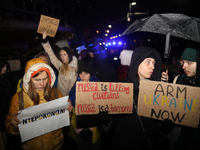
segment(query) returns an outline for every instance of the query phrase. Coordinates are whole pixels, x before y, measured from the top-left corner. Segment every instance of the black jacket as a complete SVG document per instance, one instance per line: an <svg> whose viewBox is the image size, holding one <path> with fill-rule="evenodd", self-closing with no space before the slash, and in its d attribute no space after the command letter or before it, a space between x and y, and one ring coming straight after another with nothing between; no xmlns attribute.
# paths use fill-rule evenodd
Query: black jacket
<svg viewBox="0 0 200 150"><path fill-rule="evenodd" d="M144 150L149 149L148 144L145 137L143 132L142 127L138 118L137 113L134 107L133 108L133 114L127 115L118 115L122 117L113 119L116 122L114 123L116 126L114 130L113 147L115 147L115 149L130 149L132 146L132 149ZM138 67L142 61L146 58L154 58L156 61L155 67L154 71L152 75L152 80L159 81L160 81L161 77L162 64L162 60L159 54L155 49L148 47L140 47L136 48L132 56L129 73L127 79L128 82L134 84L134 102L137 106L138 99L139 87L138 74L137 76ZM160 135L161 130L157 120L149 118L144 117L140 117L146 131L148 135ZM155 150L156 149L165 148L167 149L167 143L161 139L158 138L159 141L157 141Z"/></svg>

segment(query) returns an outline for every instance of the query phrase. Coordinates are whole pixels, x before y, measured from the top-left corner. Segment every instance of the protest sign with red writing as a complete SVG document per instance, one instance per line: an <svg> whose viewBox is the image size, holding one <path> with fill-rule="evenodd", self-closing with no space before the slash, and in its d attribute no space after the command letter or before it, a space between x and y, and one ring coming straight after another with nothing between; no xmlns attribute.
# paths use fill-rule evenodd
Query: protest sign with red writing
<svg viewBox="0 0 200 150"><path fill-rule="evenodd" d="M133 101L133 84L131 83L119 83L99 82L77 82L76 85L76 115L87 114L97 114L101 111L108 111L109 114L128 114L132 113Z"/></svg>

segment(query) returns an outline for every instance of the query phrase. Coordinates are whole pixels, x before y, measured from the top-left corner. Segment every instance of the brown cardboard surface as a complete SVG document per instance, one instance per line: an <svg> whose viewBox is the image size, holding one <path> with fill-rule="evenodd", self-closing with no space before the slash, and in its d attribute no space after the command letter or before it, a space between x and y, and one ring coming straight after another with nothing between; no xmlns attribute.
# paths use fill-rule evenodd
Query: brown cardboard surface
<svg viewBox="0 0 200 150"><path fill-rule="evenodd" d="M46 30L46 34L49 36L54 37L57 31L60 20L58 19L57 19L43 15L41 15L39 24L38 28L37 33L41 33L42 35Z"/></svg>
<svg viewBox="0 0 200 150"><path fill-rule="evenodd" d="M196 128L197 128L199 123L200 93L200 88L198 87L187 86L178 84L174 84L162 82L151 81L145 80L141 80L140 85L140 90L138 100L138 115L143 116L160 120L169 119L173 121L174 123L191 127Z"/></svg>
<svg viewBox="0 0 200 150"><path fill-rule="evenodd" d="M76 113L77 115L86 114L98 114L100 110L101 111L108 111L109 114L128 114L132 113L133 101L133 84L131 83L119 83L99 82L77 82L76 85Z"/></svg>

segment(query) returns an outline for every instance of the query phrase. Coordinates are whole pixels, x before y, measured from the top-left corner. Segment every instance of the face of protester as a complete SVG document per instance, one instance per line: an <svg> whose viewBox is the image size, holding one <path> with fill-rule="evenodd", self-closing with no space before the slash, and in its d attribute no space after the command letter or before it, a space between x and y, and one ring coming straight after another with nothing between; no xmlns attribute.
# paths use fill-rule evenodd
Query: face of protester
<svg viewBox="0 0 200 150"><path fill-rule="evenodd" d="M86 72L83 71L80 73L79 74L81 81L88 82L89 82L90 76L90 74Z"/></svg>
<svg viewBox="0 0 200 150"><path fill-rule="evenodd" d="M37 77L33 77L31 80L32 83L34 88L38 91L43 91L46 86L48 82L49 78L46 71L42 71Z"/></svg>
<svg viewBox="0 0 200 150"><path fill-rule="evenodd" d="M94 58L94 53L92 52L90 52L88 53L91 58Z"/></svg>
<svg viewBox="0 0 200 150"><path fill-rule="evenodd" d="M1 75L5 74L7 69L5 64L4 66L1 70Z"/></svg>
<svg viewBox="0 0 200 150"><path fill-rule="evenodd" d="M183 66L182 67L186 75L186 76L191 77L196 76L196 64L198 63L194 62L185 60L183 60Z"/></svg>
<svg viewBox="0 0 200 150"><path fill-rule="evenodd" d="M143 60L138 67L138 75L140 79L146 79L150 78L154 70L155 66L155 60L152 58L147 58Z"/></svg>
<svg viewBox="0 0 200 150"><path fill-rule="evenodd" d="M67 52L64 50L60 50L60 57L63 63L68 63L69 62L69 58Z"/></svg>

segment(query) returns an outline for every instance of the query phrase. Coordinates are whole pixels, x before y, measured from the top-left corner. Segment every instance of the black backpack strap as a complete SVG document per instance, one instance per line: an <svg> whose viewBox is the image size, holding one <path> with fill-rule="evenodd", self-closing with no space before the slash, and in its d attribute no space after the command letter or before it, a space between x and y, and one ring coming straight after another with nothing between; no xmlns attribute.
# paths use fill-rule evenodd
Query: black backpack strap
<svg viewBox="0 0 200 150"><path fill-rule="evenodd" d="M23 91L21 91L18 93L19 101L19 110L25 109L24 108L24 102L23 95Z"/></svg>
<svg viewBox="0 0 200 150"><path fill-rule="evenodd" d="M58 89L54 87L53 87L55 98L58 99L59 98Z"/></svg>

